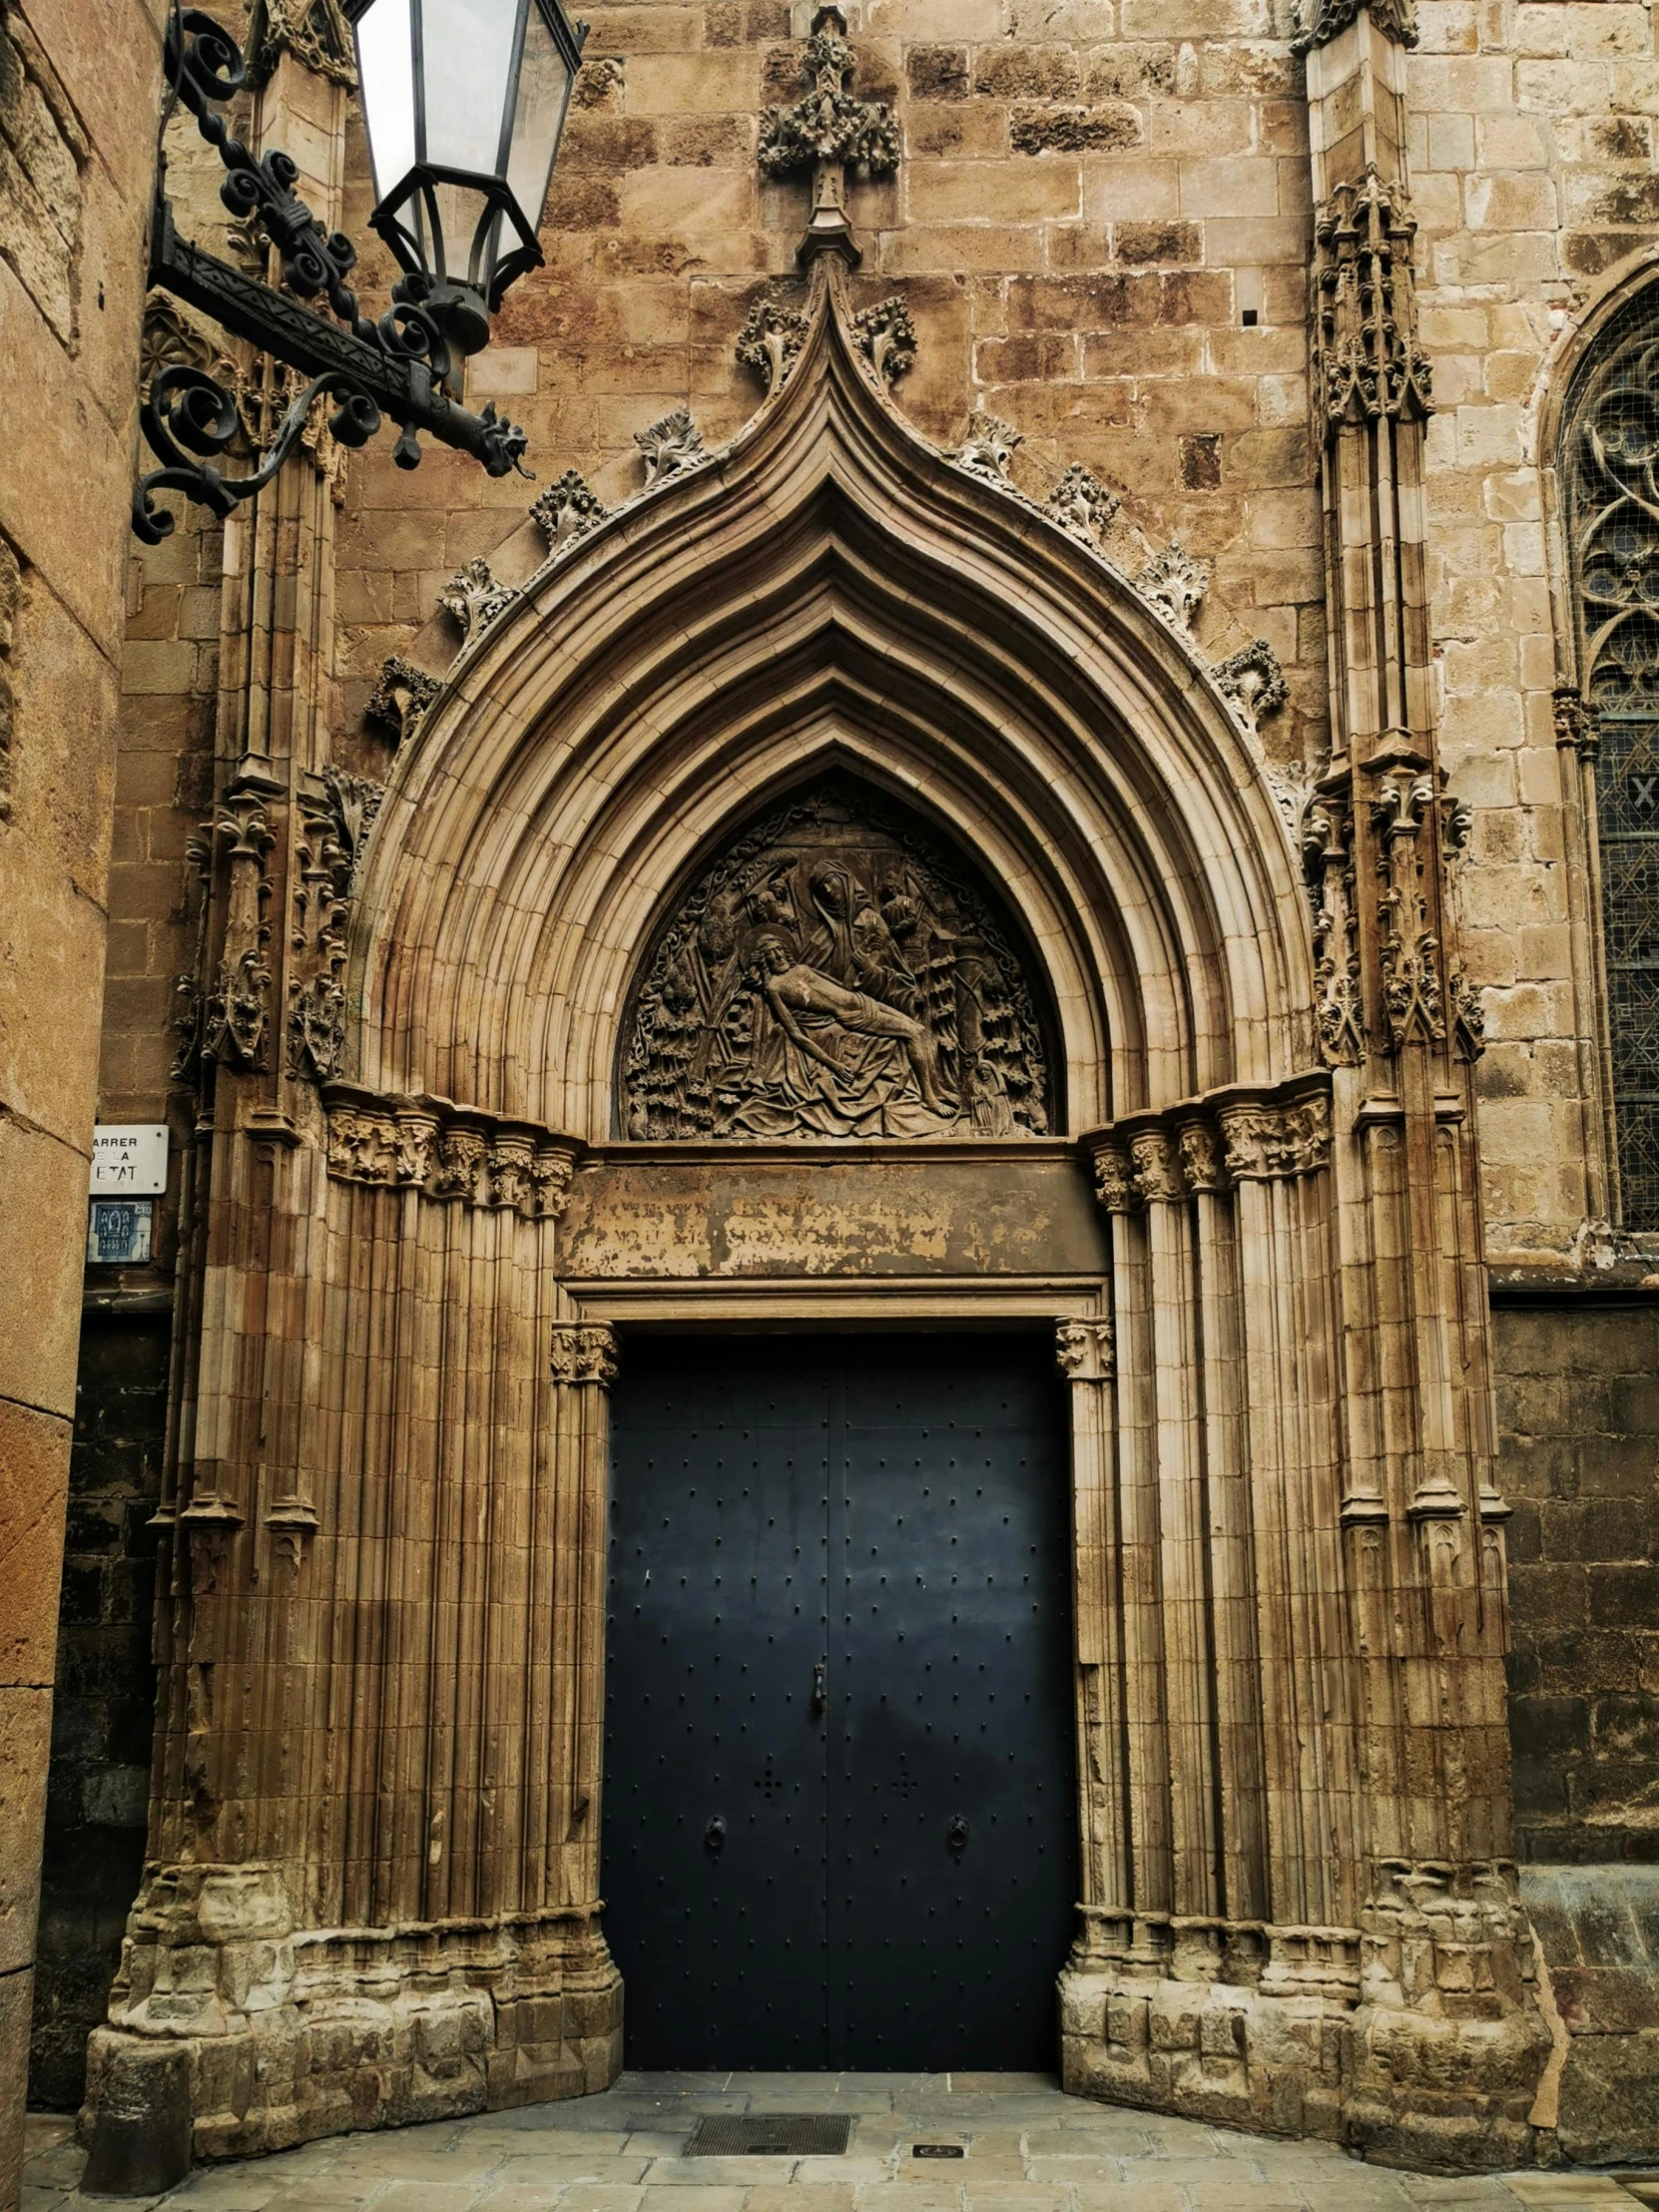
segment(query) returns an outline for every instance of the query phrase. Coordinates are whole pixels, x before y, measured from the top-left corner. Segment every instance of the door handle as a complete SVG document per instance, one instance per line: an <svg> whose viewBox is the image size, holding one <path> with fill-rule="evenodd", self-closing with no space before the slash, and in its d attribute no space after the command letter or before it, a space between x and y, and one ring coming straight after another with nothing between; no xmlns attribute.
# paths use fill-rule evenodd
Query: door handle
<svg viewBox="0 0 1659 2212"><path fill-rule="evenodd" d="M816 1716L822 1714L829 1708L826 1687L827 1663L822 1661L814 1665L814 1679L811 1710Z"/></svg>
<svg viewBox="0 0 1659 2212"><path fill-rule="evenodd" d="M723 1816L715 1815L708 1823L704 1838L705 1848L713 1855L718 1856L724 1848L727 1834L727 1825Z"/></svg>
<svg viewBox="0 0 1659 2212"><path fill-rule="evenodd" d="M958 1857L965 1851L968 1839L968 1825L964 1817L958 1814L951 1819L948 1825L946 1835L947 1848Z"/></svg>

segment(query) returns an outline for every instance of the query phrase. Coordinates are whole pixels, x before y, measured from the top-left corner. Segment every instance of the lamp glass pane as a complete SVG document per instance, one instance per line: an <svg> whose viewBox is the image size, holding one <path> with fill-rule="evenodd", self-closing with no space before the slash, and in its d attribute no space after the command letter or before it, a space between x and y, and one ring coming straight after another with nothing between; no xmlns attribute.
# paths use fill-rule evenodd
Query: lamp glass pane
<svg viewBox="0 0 1659 2212"><path fill-rule="evenodd" d="M355 25L360 90L377 201L383 201L408 173L415 160L415 111L410 0L373 0Z"/></svg>
<svg viewBox="0 0 1659 2212"><path fill-rule="evenodd" d="M490 178L498 174L499 155L511 93L511 76L522 0L420 0L425 123L422 159L429 164ZM464 246L456 240L447 258L453 271L458 253L464 258Z"/></svg>
<svg viewBox="0 0 1659 2212"><path fill-rule="evenodd" d="M533 232L538 231L572 89L573 74L537 0L530 0L508 164L508 183L517 204Z"/></svg>

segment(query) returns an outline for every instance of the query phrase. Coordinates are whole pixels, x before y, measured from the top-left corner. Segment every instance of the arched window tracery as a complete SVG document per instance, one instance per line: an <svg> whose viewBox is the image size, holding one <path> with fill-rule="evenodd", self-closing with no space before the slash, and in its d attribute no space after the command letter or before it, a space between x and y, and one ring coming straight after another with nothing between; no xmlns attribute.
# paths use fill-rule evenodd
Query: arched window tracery
<svg viewBox="0 0 1659 2212"><path fill-rule="evenodd" d="M1581 688L1600 729L1595 771L1611 1079L1624 1227L1633 1232L1659 1233L1659 284L1652 284L1619 311L1600 334L1568 392L1562 455L1564 508L1570 548Z"/></svg>

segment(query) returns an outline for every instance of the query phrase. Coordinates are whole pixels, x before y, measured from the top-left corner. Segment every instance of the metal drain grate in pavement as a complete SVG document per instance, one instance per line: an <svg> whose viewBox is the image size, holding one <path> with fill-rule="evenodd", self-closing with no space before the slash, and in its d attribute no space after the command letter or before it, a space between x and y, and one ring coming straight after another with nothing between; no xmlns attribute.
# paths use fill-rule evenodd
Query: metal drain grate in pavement
<svg viewBox="0 0 1659 2212"><path fill-rule="evenodd" d="M839 2156L846 2152L851 2125L850 2115L797 2113L753 2114L716 2113L703 2116L686 2146L686 2156Z"/></svg>

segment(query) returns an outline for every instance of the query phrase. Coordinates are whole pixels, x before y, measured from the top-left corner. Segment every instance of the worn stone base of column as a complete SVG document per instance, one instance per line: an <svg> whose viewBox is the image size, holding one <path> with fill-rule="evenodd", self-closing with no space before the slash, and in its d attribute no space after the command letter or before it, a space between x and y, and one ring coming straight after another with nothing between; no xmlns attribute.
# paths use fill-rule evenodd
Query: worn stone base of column
<svg viewBox="0 0 1659 2212"><path fill-rule="evenodd" d="M133 2162L163 2052L184 2052L186 2070L169 2069L173 2101L188 2096L188 2145L197 2161L262 2153L332 2133L425 2121L599 2091L615 2080L622 2064L622 1985L592 1911L368 1930L292 1931L279 1869L250 1867L154 1869L130 1925L107 2024L91 2037L81 2132L94 2164ZM177 2113L157 2107L155 2132L177 2128Z"/></svg>
<svg viewBox="0 0 1659 2212"><path fill-rule="evenodd" d="M1120 1968L1073 1964L1061 1976L1062 2086L1070 2092L1246 2129L1341 2142L1375 2162L1445 2171L1532 2165L1536 2152L1528 2116L1550 2044L1536 2013L1512 2008L1494 2019L1448 2019L1350 1999L1339 1993L1266 1993L1259 1984L1161 1978Z"/></svg>

